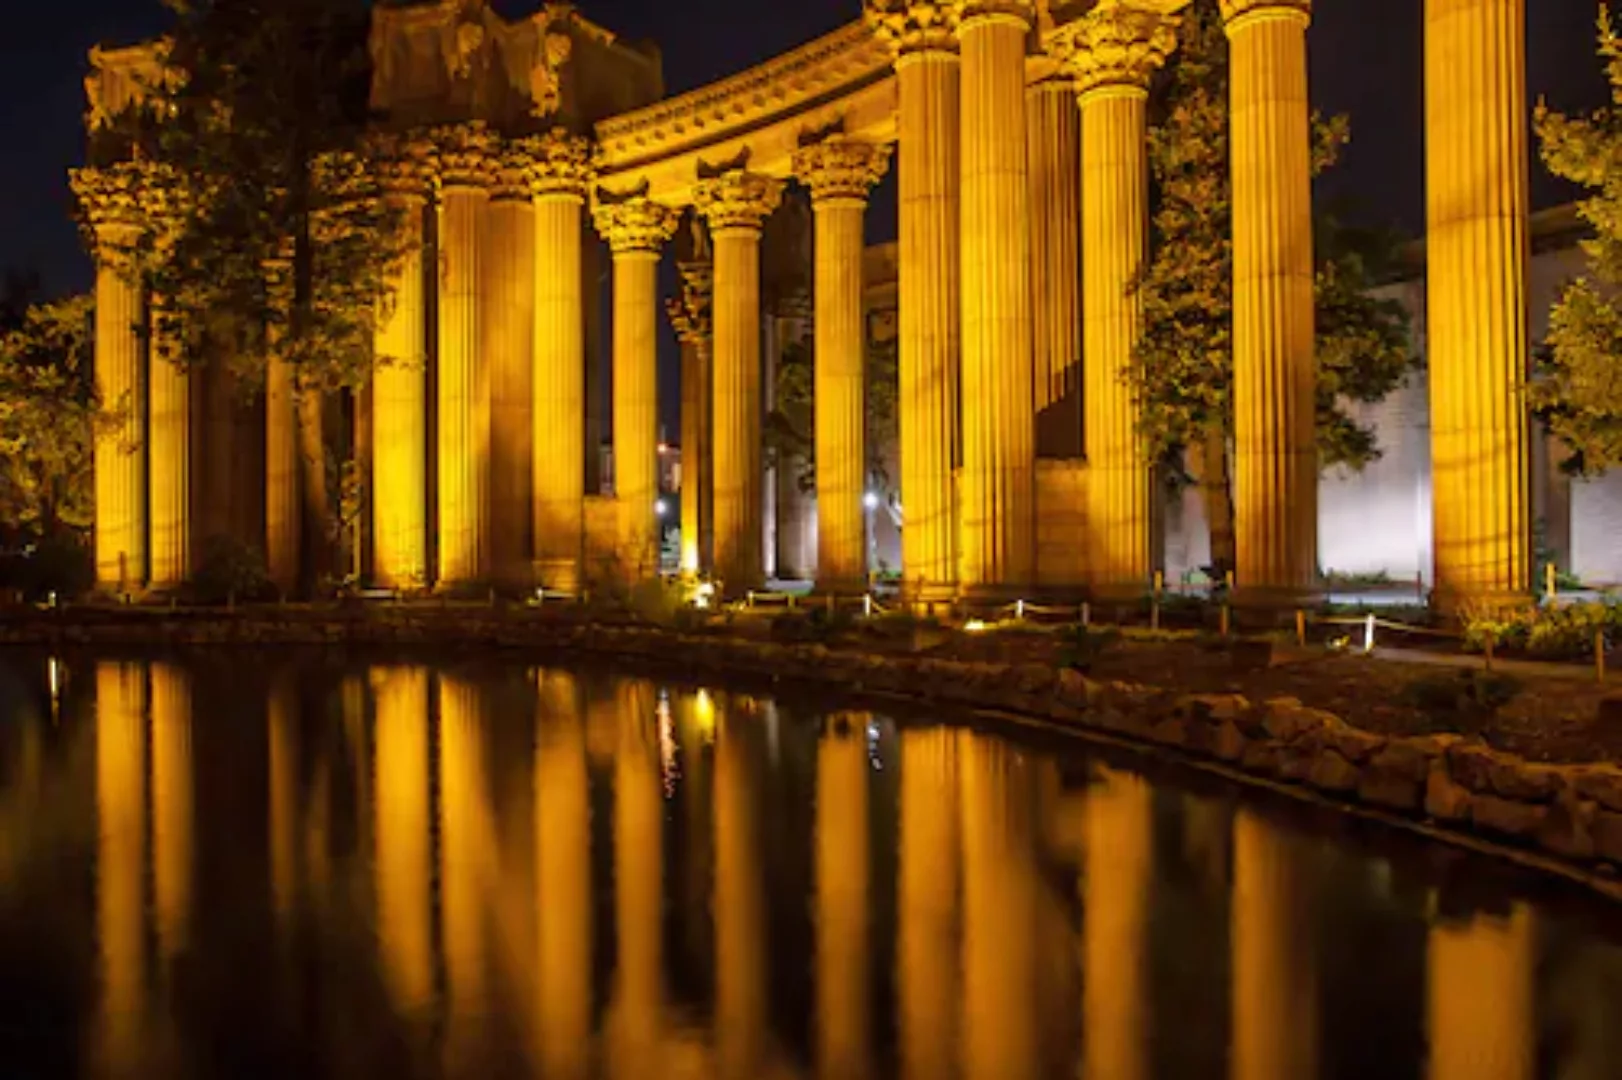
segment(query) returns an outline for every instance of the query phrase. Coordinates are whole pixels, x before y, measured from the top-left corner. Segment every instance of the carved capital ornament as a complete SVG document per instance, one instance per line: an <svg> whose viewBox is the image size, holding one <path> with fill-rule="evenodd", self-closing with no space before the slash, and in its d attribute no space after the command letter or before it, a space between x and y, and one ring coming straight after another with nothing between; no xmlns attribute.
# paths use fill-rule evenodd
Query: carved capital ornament
<svg viewBox="0 0 1622 1080"><path fill-rule="evenodd" d="M667 300L666 311L681 344L701 346L709 342L712 332L713 266L707 262L677 264L682 281L681 296Z"/></svg>
<svg viewBox="0 0 1622 1080"><path fill-rule="evenodd" d="M143 166L133 162L122 162L103 168L80 168L70 172L70 184L85 223L99 236L104 231L140 229L144 219L143 201L144 189Z"/></svg>
<svg viewBox="0 0 1622 1080"><path fill-rule="evenodd" d="M735 230L758 232L763 228L765 221L780 204L785 185L781 180L739 169L733 169L717 177L700 181L695 193L695 209L706 217L712 232Z"/></svg>
<svg viewBox="0 0 1622 1080"><path fill-rule="evenodd" d="M486 188L493 182L493 167L499 148L499 140L481 121L439 126L431 132L436 182L440 188Z"/></svg>
<svg viewBox="0 0 1622 1080"><path fill-rule="evenodd" d="M891 154L891 147L838 136L834 136L823 141L800 147L794 154L793 165L796 175L810 188L814 204L829 201L847 201L865 203L871 190L884 176Z"/></svg>
<svg viewBox="0 0 1622 1080"><path fill-rule="evenodd" d="M679 226L681 218L680 212L639 195L623 201L599 202L593 207L593 218L596 229L609 244L613 254L643 253L657 255Z"/></svg>
<svg viewBox="0 0 1622 1080"><path fill-rule="evenodd" d="M593 179L595 164L591 147L586 139L571 134L561 128L554 128L547 132L519 139L512 144L512 150L524 157L531 192L535 197L559 196L583 199Z"/></svg>
<svg viewBox="0 0 1622 1080"><path fill-rule="evenodd" d="M1050 53L1075 75L1077 94L1083 98L1099 92L1146 93L1151 78L1175 49L1178 19L1149 4L1124 0L1105 3L1086 15L1055 30L1049 42Z"/></svg>
<svg viewBox="0 0 1622 1080"><path fill-rule="evenodd" d="M957 27L959 35L977 21L994 20L1018 22L1028 28L1035 23L1037 14L1036 5L1032 0L952 0L957 16Z"/></svg>
<svg viewBox="0 0 1622 1080"><path fill-rule="evenodd" d="M1231 34L1249 22L1276 19L1297 21L1304 25L1310 22L1312 6L1311 0L1221 0L1220 6L1227 32Z"/></svg>
<svg viewBox="0 0 1622 1080"><path fill-rule="evenodd" d="M956 52L957 5L951 0L866 0L863 15L877 37L886 42L897 57L926 52Z"/></svg>

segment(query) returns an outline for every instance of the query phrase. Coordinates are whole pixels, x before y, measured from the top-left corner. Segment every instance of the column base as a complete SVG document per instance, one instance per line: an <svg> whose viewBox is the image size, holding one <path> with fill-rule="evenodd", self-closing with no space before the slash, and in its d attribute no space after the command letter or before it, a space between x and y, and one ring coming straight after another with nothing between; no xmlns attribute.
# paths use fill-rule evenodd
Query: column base
<svg viewBox="0 0 1622 1080"><path fill-rule="evenodd" d="M562 593L572 596L578 595L581 588L581 575L579 561L572 559L536 559L533 564L532 581L535 588L543 588L548 591Z"/></svg>

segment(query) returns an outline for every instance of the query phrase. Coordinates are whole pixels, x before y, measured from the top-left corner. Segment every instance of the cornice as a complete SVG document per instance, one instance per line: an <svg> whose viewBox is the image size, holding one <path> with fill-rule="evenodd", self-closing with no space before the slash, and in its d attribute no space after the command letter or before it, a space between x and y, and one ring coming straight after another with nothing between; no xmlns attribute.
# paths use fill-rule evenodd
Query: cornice
<svg viewBox="0 0 1622 1080"><path fill-rule="evenodd" d="M891 66L891 54L866 21L859 20L741 73L678 96L599 122L595 128L605 170L612 170L680 148L700 144L752 127L885 73Z"/></svg>
<svg viewBox="0 0 1622 1080"><path fill-rule="evenodd" d="M1103 5L1078 19L1056 28L1046 44L1049 50L1075 78L1077 93L1082 97L1105 90L1147 91L1150 78L1176 48L1176 28L1180 20L1153 3L1126 1Z"/></svg>
<svg viewBox="0 0 1622 1080"><path fill-rule="evenodd" d="M794 155L793 166L795 174L810 188L814 203L838 200L865 202L871 190L885 175L891 155L891 147L836 135L820 142L801 147Z"/></svg>
<svg viewBox="0 0 1622 1080"><path fill-rule="evenodd" d="M694 209L704 215L713 233L729 230L761 231L765 221L780 204L785 185L782 180L741 170L733 170L716 177L700 181L695 191Z"/></svg>
<svg viewBox="0 0 1622 1080"><path fill-rule="evenodd" d="M864 19L874 33L889 49L894 57L931 52L955 53L958 47L955 33L958 23L958 5L951 0L865 0Z"/></svg>
<svg viewBox="0 0 1622 1080"><path fill-rule="evenodd" d="M624 200L609 202L597 201L593 207L592 217L597 231L608 243L613 254L645 253L657 255L674 234L681 221L681 212L640 196Z"/></svg>

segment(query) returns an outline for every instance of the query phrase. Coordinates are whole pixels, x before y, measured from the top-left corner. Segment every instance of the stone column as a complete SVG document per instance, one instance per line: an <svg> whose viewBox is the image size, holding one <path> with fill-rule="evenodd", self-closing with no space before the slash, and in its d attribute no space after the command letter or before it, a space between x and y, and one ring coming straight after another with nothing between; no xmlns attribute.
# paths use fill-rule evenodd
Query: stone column
<svg viewBox="0 0 1622 1080"><path fill-rule="evenodd" d="M1027 87L1027 146L1030 177L1034 352L1033 385L1037 424L1037 446L1040 456L1068 458L1082 457L1081 338L1081 129L1074 82L1067 76L1051 76Z"/></svg>
<svg viewBox="0 0 1622 1080"><path fill-rule="evenodd" d="M1314 255L1310 176L1311 158L1305 36L1310 17L1311 0L1222 0L1231 51L1231 148L1233 203L1234 504L1236 539L1236 579L1242 601L1265 605L1290 605L1315 589L1318 463L1315 439Z"/></svg>
<svg viewBox="0 0 1622 1080"><path fill-rule="evenodd" d="M830 1080L860 1080L870 1074L869 988L871 981L868 926L870 918L869 847L869 751L867 731L871 713L840 713L827 718L817 749L816 848L816 898L817 1074Z"/></svg>
<svg viewBox="0 0 1622 1080"><path fill-rule="evenodd" d="M709 461L712 334L711 314L712 268L710 262L685 262L677 264L682 283L682 296L667 301L667 311L682 347L681 396L681 572L688 575L698 574L709 567L710 467Z"/></svg>
<svg viewBox="0 0 1622 1080"><path fill-rule="evenodd" d="M533 352L535 281L535 223L528 182L528 157L519 148L509 148L502 158L489 210L484 253L481 263L480 330L489 377L490 397L489 525L490 575L493 582L509 590L526 589L532 576Z"/></svg>
<svg viewBox="0 0 1622 1080"><path fill-rule="evenodd" d="M658 525L654 507L659 495L657 368L657 272L661 250L680 222L679 212L639 196L622 202L601 202L593 209L597 229L610 245L613 261L613 366L612 395L614 476L619 518L619 550L622 571L630 582L653 577L658 573Z"/></svg>
<svg viewBox="0 0 1622 1080"><path fill-rule="evenodd" d="M586 462L584 300L582 289L582 210L591 173L588 145L581 139L558 130L524 141L533 161L531 175L534 214L533 457L533 542L537 585L573 594L581 584Z"/></svg>
<svg viewBox="0 0 1622 1080"><path fill-rule="evenodd" d="M1426 0L1425 18L1428 221L1428 350L1432 436L1435 590L1438 605L1451 613L1471 604L1501 604L1527 595L1531 582L1528 421L1522 387L1528 375L1528 167L1526 85L1525 0Z"/></svg>
<svg viewBox="0 0 1622 1080"><path fill-rule="evenodd" d="M1027 590L1035 581L1035 441L1029 180L1025 141L1025 55L1035 5L1025 0L958 0L962 72L961 141L962 219L962 405L963 461L960 483L961 587L966 595L1001 599Z"/></svg>
<svg viewBox="0 0 1622 1080"><path fill-rule="evenodd" d="M899 450L901 481L903 593L911 601L926 603L953 599L959 574L954 469L959 460L960 296L959 232L960 228L959 169L960 64L954 30L956 6L946 0L866 0L866 17L895 50L899 100Z"/></svg>
<svg viewBox="0 0 1622 1080"><path fill-rule="evenodd" d="M1076 77L1082 129L1082 223L1084 388L1083 401L1087 480L1087 516L1092 545L1086 561L1095 594L1133 596L1148 590L1151 573L1150 469L1138 434L1139 412L1125 378L1139 334L1139 306L1129 292L1146 259L1149 221L1146 110L1148 81L1175 45L1174 23L1148 6L1114 2L1059 30L1051 46Z"/></svg>
<svg viewBox="0 0 1622 1080"><path fill-rule="evenodd" d="M781 201L782 181L740 170L733 170L699 184L695 205L709 223L714 245L713 457L715 570L729 594L763 585L763 477L761 447L760 237L765 220Z"/></svg>
<svg viewBox="0 0 1622 1080"><path fill-rule="evenodd" d="M487 530L489 403L488 368L481 350L479 323L480 263L489 201L495 140L481 124L471 123L442 129L436 133L435 160L439 190L437 412L438 537L436 583L441 589L465 586L482 580L487 572Z"/></svg>
<svg viewBox="0 0 1622 1080"><path fill-rule="evenodd" d="M265 546L266 566L269 578L286 595L298 588L302 553L302 503L300 497L296 374L292 365L282 354L285 335L285 320L291 312L293 286L291 252L267 261L265 273L274 321L266 329L267 357L265 395Z"/></svg>
<svg viewBox="0 0 1622 1080"><path fill-rule="evenodd" d="M863 226L868 194L886 169L891 148L839 137L801 148L795 157L795 173L811 188L814 214L814 417L818 542L818 589L828 593L864 592L868 576L865 495L867 487L866 402L866 340L862 304Z"/></svg>
<svg viewBox="0 0 1622 1080"><path fill-rule="evenodd" d="M380 586L416 590L428 585L428 375L427 302L423 269L424 225L430 177L422 151L392 163L386 175L387 192L398 201L402 233L398 263L393 266L385 317L379 319L375 347L372 393L372 514L373 572Z"/></svg>
<svg viewBox="0 0 1622 1080"><path fill-rule="evenodd" d="M1536 1070L1538 1030L1535 995L1537 949L1532 912L1518 904L1506 918L1477 914L1454 922L1437 922L1429 931L1427 959L1427 1030L1430 1053L1429 1080L1530 1080Z"/></svg>
<svg viewBox="0 0 1622 1080"><path fill-rule="evenodd" d="M113 411L117 421L98 432L94 447L95 518L93 528L97 586L104 589L129 590L146 581L146 535L145 402L141 375L143 306L141 289L132 259L141 237L139 166L127 164L105 169L85 168L72 173L72 188L94 237L96 266L94 378L102 407Z"/></svg>
<svg viewBox="0 0 1622 1080"><path fill-rule="evenodd" d="M158 294L151 295L151 332L147 347L148 411L148 483L150 582L157 589L176 589L188 582L194 570L193 467L193 375L164 326L165 298ZM144 174L146 205L151 209L154 256L159 262L169 258L181 224L181 192L178 179L163 171L150 168Z"/></svg>

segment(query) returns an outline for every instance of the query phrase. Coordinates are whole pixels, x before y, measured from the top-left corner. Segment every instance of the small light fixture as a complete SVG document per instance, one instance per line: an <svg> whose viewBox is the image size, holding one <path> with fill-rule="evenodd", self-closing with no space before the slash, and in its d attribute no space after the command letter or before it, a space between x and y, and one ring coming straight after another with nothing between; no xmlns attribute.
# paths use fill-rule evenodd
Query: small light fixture
<svg viewBox="0 0 1622 1080"><path fill-rule="evenodd" d="M665 500L660 499L655 502L655 515L661 518L665 516L668 508Z"/></svg>
<svg viewBox="0 0 1622 1080"><path fill-rule="evenodd" d="M865 507L870 511L878 508L879 504L879 499L878 495L872 492L867 492L864 496L863 502Z"/></svg>
<svg viewBox="0 0 1622 1080"><path fill-rule="evenodd" d="M963 626L964 631L972 633L981 632L987 630L987 625L983 620L977 619L970 619Z"/></svg>

